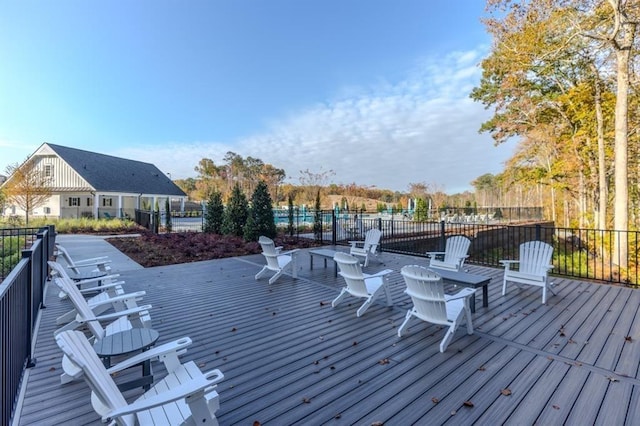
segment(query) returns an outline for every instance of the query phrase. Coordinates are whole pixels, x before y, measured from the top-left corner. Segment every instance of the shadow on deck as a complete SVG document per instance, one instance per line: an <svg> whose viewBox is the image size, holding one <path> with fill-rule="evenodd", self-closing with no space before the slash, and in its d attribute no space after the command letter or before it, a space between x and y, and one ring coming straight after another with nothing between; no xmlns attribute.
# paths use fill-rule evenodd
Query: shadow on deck
<svg viewBox="0 0 640 426"><path fill-rule="evenodd" d="M194 360L204 370L219 368L226 377L218 387L221 409L216 413L221 424L344 424L472 424L636 423L639 404L640 322L636 321L640 304L640 292L626 288L555 278L557 296L550 296L547 306L541 304L540 288L512 288L504 298L501 294L502 270L468 266L469 272L491 276L488 308L483 308L478 290L474 320L475 335L467 336L463 325L444 354L437 348L445 330L416 320L402 340L395 335L410 304L399 269L405 264L425 264L425 259L386 253L371 261L366 273L392 268L391 280L394 307L385 307L383 298L358 319L355 313L360 301L331 308L330 303L344 283L340 277L334 279L332 263L325 269L319 261L309 270L309 254L303 250L298 261L298 280L285 276L269 287L267 279L253 280L265 260L257 255L121 272L127 291L146 290L145 303L152 304L153 327L160 332L159 344L187 335L195 342L182 358ZM91 407L89 389L83 381L61 386L59 381L61 353L54 343L55 318L69 308L67 301L59 301L50 287L42 315L36 349L37 367L31 368L18 424L101 424ZM133 398L141 391L133 390L124 395ZM162 377L161 365L153 372ZM124 375L139 374L137 369Z"/></svg>

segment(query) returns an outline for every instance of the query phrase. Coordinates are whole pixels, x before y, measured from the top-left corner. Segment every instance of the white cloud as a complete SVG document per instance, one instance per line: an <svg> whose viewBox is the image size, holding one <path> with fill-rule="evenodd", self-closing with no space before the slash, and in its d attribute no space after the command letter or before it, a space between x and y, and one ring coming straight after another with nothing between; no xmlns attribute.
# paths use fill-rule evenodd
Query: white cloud
<svg viewBox="0 0 640 426"><path fill-rule="evenodd" d="M151 162L176 177L196 176L192 168L205 156L220 164L226 151L232 151L244 157L253 156L282 169L296 182L300 170L335 170L335 183L354 183L404 191L410 182L424 182L436 184L451 193L471 189L470 182L482 174L500 172L504 161L511 155L511 146L494 147L491 136L478 134L479 126L490 116L483 106L469 99L469 92L479 81L481 71L476 65L480 59L480 51L455 52L446 57L422 60L401 82L382 81L374 87L336 89L342 96L269 122L268 131L228 143L175 143L153 148L131 149L115 154Z"/></svg>

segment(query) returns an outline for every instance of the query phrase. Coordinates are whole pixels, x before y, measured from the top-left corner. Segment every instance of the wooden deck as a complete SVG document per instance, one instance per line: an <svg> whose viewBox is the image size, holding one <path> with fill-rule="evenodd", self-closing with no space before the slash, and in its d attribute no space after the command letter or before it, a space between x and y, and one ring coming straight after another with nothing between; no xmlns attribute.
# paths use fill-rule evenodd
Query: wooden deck
<svg viewBox="0 0 640 426"><path fill-rule="evenodd" d="M461 326L445 354L438 349L444 330L416 320L401 340L396 333L410 305L399 270L404 264L426 263L425 259L385 253L370 262L367 273L389 268L396 270L391 276L394 307L384 307L384 298L358 319L355 314L359 302L329 306L343 284L340 277L334 279L332 263L325 269L319 261L310 272L308 252L302 250L298 265L299 279L285 276L269 287L267 279L253 280L265 260L259 255L129 271L122 273L128 291L146 290L144 302L152 304L153 327L161 333L159 343L190 335L194 342L183 359L194 359L203 370L219 368L226 376L218 388L221 407L217 414L221 425L284 424L371 424L377 421L389 425L428 424L638 424L640 345L640 292L626 288L555 278L557 296L550 296L547 306L541 304L540 289L513 287L504 298L501 294L502 270L469 266L470 272L492 276L488 308L483 308L478 290L474 318L475 334L469 337ZM70 308L67 301L59 301L50 287L41 320L36 350L37 366L30 370L18 425L66 424L101 424L91 407L89 391L84 382L59 385L61 353L52 340L56 317ZM162 376L162 366L155 366L154 373ZM131 390L126 395L132 398L141 391ZM117 379L140 372L136 368Z"/></svg>

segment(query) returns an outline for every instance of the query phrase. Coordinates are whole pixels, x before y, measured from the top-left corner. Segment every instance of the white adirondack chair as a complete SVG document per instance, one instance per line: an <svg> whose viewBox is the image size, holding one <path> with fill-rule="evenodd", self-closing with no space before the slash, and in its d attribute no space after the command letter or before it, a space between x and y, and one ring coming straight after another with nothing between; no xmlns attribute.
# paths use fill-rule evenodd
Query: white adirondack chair
<svg viewBox="0 0 640 426"><path fill-rule="evenodd" d="M56 262L49 261L49 266L55 271L58 276L54 278L53 282L59 287L60 291L66 295L66 290L67 286L72 286L77 287L81 294L98 292L97 294L85 300L95 316L99 315L111 309L117 312L138 307L137 302L141 301L146 292L142 291L126 294L121 285L122 281L103 284L97 287L80 289L75 282L65 276L65 270ZM74 319L78 311L74 308L56 319L56 324L60 325L68 323ZM66 286L61 284L66 281Z"/></svg>
<svg viewBox="0 0 640 426"><path fill-rule="evenodd" d="M93 271L100 271L105 273L105 275L109 274L111 270L109 263L111 263L107 256L98 257L80 260L74 260L65 248L59 244L55 244L54 259L57 262L61 256L67 264L68 268L73 272L72 278L77 277L81 280L82 274L81 268L93 268Z"/></svg>
<svg viewBox="0 0 640 426"><path fill-rule="evenodd" d="M398 330L398 337L402 336L410 320L414 317L430 323L449 327L440 345L440 352L445 352L461 321L466 320L467 334L473 334L473 329L469 299L475 295L475 289L465 288L453 295L445 295L442 279L437 273L421 266L409 265L402 268L401 272L407 287L405 291L411 298L414 306L407 313L404 321Z"/></svg>
<svg viewBox="0 0 640 426"><path fill-rule="evenodd" d="M552 286L548 279L548 273L553 267L552 263L553 247L545 242L537 241L531 241L520 244L519 249L519 260L499 260L505 267L502 292L503 297L507 290L507 282L514 282L518 287L522 284L537 286L542 288L542 303L545 304L547 297L547 290L551 291L555 296ZM518 265L518 269L512 269L511 265Z"/></svg>
<svg viewBox="0 0 640 426"><path fill-rule="evenodd" d="M334 260L337 264L340 270L339 274L345 279L346 285L332 302L332 307L336 306L348 295L359 298L364 298L366 299L362 306L357 310L357 316L359 317L364 314L369 307L384 290L387 306L392 306L392 297L387 284L387 275L393 271L389 269L371 275L363 273L358 259L353 256L346 253L339 252L334 255Z"/></svg>
<svg viewBox="0 0 640 426"><path fill-rule="evenodd" d="M265 236L261 236L258 241L262 248L262 253L266 259L267 263L255 277L256 281L266 273L270 271L276 274L269 279L269 284L271 284L277 280L284 272L289 271L291 272L293 278L297 278L297 257L298 249L284 252L281 251L282 247L275 247L275 244L273 240Z"/></svg>
<svg viewBox="0 0 640 426"><path fill-rule="evenodd" d="M467 254L471 243L470 239L465 236L457 235L447 238L444 252L428 252L426 253L430 260L429 267L458 271L462 268L465 260L468 256Z"/></svg>
<svg viewBox="0 0 640 426"><path fill-rule="evenodd" d="M369 255L375 255L381 238L382 232L379 230L374 228L366 232L364 241L348 241L351 245L350 251L350 255L364 258L364 262L363 266L366 267L368 264L369 259Z"/></svg>
<svg viewBox="0 0 640 426"><path fill-rule="evenodd" d="M219 397L215 389L216 385L225 377L218 369L203 373L193 361L181 364L177 352L192 342L188 337L166 345L154 348L126 360L107 370L83 334L77 331L65 331L55 336L56 342L70 362L74 364L78 377L82 375L92 391L91 403L94 410L105 423L128 426L139 425L218 425L215 414L219 407ZM164 362L168 375L131 404L127 402L110 375L151 358L160 358Z"/></svg>

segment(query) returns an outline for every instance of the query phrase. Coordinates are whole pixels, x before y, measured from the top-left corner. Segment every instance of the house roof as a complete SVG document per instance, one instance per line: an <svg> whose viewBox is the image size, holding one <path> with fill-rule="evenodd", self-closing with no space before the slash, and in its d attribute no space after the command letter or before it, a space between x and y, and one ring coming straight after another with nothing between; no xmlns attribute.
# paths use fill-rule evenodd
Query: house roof
<svg viewBox="0 0 640 426"><path fill-rule="evenodd" d="M83 150L47 143L46 145L71 167L97 191L112 192L128 192L135 193L168 195L185 197L187 195L153 164L111 156Z"/></svg>

